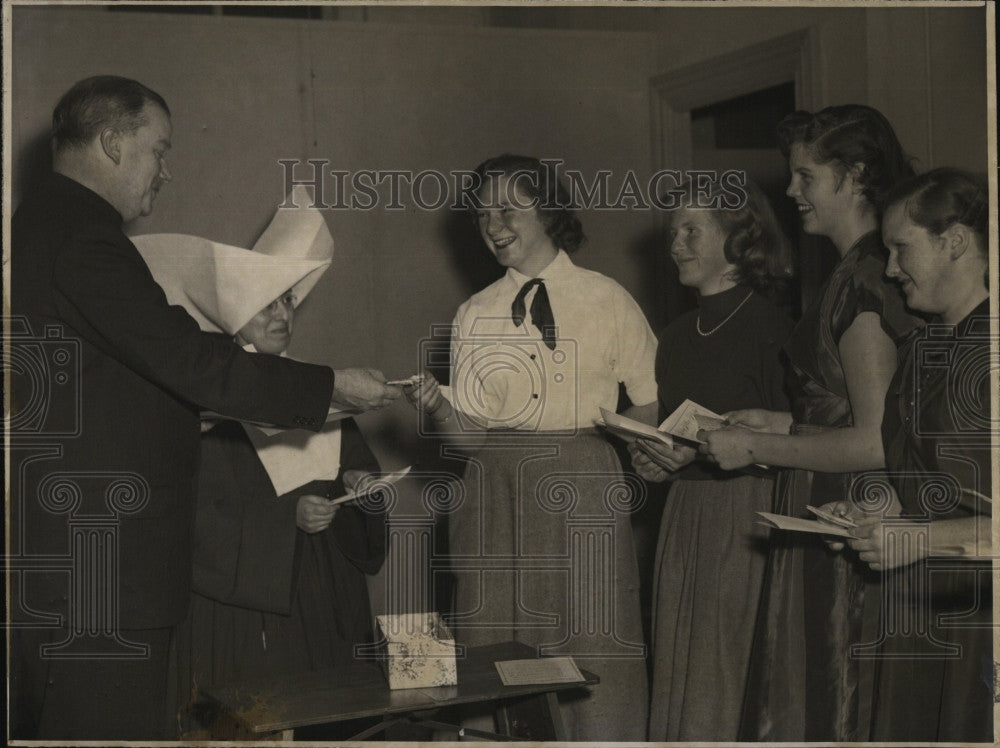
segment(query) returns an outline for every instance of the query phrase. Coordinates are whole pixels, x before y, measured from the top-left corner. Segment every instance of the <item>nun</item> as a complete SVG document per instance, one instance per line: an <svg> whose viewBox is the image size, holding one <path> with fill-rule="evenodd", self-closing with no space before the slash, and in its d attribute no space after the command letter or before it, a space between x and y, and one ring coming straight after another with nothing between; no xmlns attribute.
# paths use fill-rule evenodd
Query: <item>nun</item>
<svg viewBox="0 0 1000 748"><path fill-rule="evenodd" d="M331 500L362 484L379 466L352 418L329 422L319 433L297 430L278 431L228 420L203 421L194 539L193 590L188 616L177 637L178 723L182 737L208 736L217 719L199 691L207 684L232 683L320 669L348 670L357 646L372 642L371 612L366 577L379 571L385 556L385 515L368 504L332 505ZM252 251L191 236L162 234L136 237L135 242L171 302L183 305L205 330L234 337L246 350L262 355L284 355L292 339L296 309L331 264L333 242L318 210L280 211Z"/></svg>

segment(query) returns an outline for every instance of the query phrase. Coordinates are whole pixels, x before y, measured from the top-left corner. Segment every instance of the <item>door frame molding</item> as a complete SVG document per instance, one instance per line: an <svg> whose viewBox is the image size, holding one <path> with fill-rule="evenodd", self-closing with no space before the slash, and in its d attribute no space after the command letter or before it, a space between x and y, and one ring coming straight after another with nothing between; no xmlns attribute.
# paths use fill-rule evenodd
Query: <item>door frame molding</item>
<svg viewBox="0 0 1000 748"><path fill-rule="evenodd" d="M823 100L820 73L818 36L814 29L808 28L756 44L746 48L691 64L652 78L650 84L654 169L690 169L692 156L690 110L725 100L794 80L796 108L812 110Z"/></svg>
<svg viewBox="0 0 1000 748"><path fill-rule="evenodd" d="M685 171L694 168L690 110L793 81L797 109L816 110L825 99L821 68L819 37L817 30L810 27L770 39L747 47L681 67L650 79L651 131L654 172L667 169ZM687 292L679 283L671 262L664 252L656 252L656 282L662 292L656 294L658 319L669 322L686 309L685 300ZM656 222L662 236L667 217L661 212ZM802 288L804 302L811 289Z"/></svg>

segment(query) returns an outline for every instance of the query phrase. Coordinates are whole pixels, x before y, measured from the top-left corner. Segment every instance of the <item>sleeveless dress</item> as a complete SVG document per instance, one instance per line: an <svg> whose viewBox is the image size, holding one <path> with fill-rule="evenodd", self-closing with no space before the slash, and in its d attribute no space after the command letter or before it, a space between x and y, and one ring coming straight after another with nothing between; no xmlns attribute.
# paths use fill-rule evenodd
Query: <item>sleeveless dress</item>
<svg viewBox="0 0 1000 748"><path fill-rule="evenodd" d="M877 575L853 555L828 551L820 536L774 532L755 635L740 735L742 740L793 741L866 740L869 733L874 671L871 661L850 657L851 645L874 641L878 624ZM817 303L803 314L785 348L794 433L809 433L852 425L851 408L838 346L842 336L861 312L877 313L883 330L896 344L921 322L907 311L899 287L885 277L886 255L877 232L862 236L835 267ZM774 512L793 516L810 517L805 506L850 499L854 473L825 473L795 469L781 471L777 481Z"/></svg>

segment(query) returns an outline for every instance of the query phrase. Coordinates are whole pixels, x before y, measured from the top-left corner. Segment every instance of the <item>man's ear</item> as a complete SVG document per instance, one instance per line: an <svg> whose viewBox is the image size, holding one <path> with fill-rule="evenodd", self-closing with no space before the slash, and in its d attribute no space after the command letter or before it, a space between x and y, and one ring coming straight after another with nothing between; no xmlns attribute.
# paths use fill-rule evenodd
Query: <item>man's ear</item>
<svg viewBox="0 0 1000 748"><path fill-rule="evenodd" d="M100 134L100 142L105 155L113 161L116 165L120 165L121 155L121 132L117 129L109 127L103 130Z"/></svg>

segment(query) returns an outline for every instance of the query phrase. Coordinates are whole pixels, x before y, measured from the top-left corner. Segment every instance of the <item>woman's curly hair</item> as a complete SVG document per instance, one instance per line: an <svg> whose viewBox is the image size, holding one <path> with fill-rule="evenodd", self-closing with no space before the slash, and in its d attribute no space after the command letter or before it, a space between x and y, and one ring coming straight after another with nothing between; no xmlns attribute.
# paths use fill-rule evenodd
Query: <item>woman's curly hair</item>
<svg viewBox="0 0 1000 748"><path fill-rule="evenodd" d="M865 197L880 217L883 213L888 192L896 183L914 175L910 160L904 152L889 121L877 110L869 106L851 104L827 107L815 113L797 111L784 118L778 125L777 132L782 152L787 159L793 145L799 143L806 147L813 159L819 163L833 163L842 176L860 166L854 176L862 188Z"/></svg>
<svg viewBox="0 0 1000 748"><path fill-rule="evenodd" d="M514 186L522 192L537 209L545 230L555 247L570 253L578 249L586 240L580 220L576 216L568 190L551 164L546 164L533 157L510 154L504 154L486 160L474 169L479 181L474 186L478 191L495 179L502 176L508 178L508 187ZM473 218L486 206L478 199L469 207Z"/></svg>

